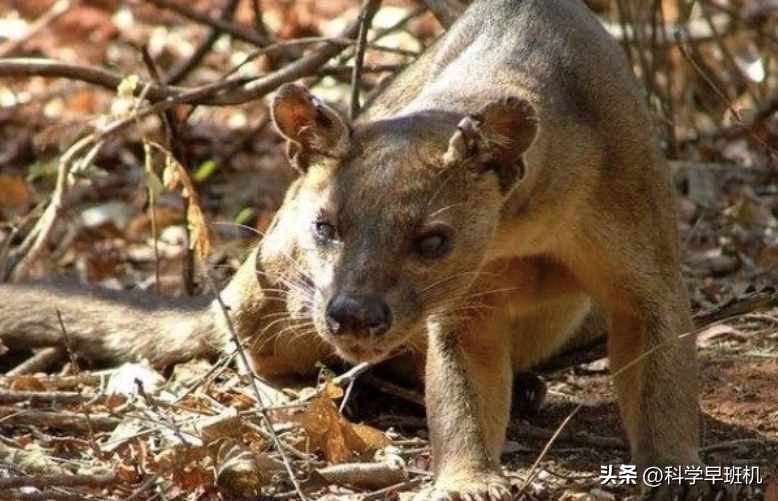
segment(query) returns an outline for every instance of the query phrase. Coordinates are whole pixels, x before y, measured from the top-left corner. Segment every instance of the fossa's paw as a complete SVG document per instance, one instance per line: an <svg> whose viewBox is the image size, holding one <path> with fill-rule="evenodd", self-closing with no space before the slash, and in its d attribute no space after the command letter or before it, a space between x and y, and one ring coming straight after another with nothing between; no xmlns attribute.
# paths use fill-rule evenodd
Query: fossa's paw
<svg viewBox="0 0 778 501"><path fill-rule="evenodd" d="M463 479L449 480L443 479L436 481L434 485L424 489L414 496L413 501L509 501L513 499L508 480L500 475L494 473L472 474Z"/></svg>

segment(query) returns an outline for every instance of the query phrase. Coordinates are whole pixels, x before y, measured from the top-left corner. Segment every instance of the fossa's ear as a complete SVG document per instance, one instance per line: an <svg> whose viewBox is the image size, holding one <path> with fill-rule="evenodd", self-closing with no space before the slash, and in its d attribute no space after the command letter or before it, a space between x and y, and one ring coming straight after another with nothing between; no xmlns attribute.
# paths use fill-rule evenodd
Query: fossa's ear
<svg viewBox="0 0 778 501"><path fill-rule="evenodd" d="M469 115L461 120L449 141L448 149L444 156L444 164L449 165L466 162L479 172L493 171L497 174L502 191L507 192L524 176L524 166L523 155L533 142L537 134L538 123L534 108L525 100L514 97L508 97L487 104L477 114Z"/></svg>
<svg viewBox="0 0 778 501"><path fill-rule="evenodd" d="M290 162L294 167L302 172L306 171L312 158L317 155L336 158L345 155L349 148L350 128L346 121L334 110L323 103L302 86L294 84L285 84L279 88L273 99L271 106L272 119L280 134L288 140L287 149Z"/></svg>

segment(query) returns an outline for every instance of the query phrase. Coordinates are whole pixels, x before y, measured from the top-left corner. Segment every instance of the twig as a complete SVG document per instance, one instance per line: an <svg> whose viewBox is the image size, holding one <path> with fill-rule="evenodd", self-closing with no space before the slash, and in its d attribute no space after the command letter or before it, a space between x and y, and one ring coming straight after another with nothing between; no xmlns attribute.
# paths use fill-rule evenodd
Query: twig
<svg viewBox="0 0 778 501"><path fill-rule="evenodd" d="M51 391L14 391L0 390L0 404L9 404L23 402L29 402L33 404L39 403L56 404L68 404L81 403L90 399L90 396L75 392Z"/></svg>
<svg viewBox="0 0 778 501"><path fill-rule="evenodd" d="M710 72L704 70L700 65L705 63L701 59L699 60L693 56L681 41L679 33L676 33L676 39L678 47L691 66L703 79L726 106L733 115L739 122L743 123L743 118L741 113L735 106L735 104L722 88L723 86L714 81L715 76ZM696 52L696 47L692 45L691 46Z"/></svg>
<svg viewBox="0 0 778 501"><path fill-rule="evenodd" d="M264 37L268 37L268 32L264 22L262 11L261 2L260 0L252 0L252 7L254 15L253 22L255 30L259 35Z"/></svg>
<svg viewBox="0 0 778 501"><path fill-rule="evenodd" d="M143 144L144 158L144 167L146 178L149 216L151 223L151 230L153 242L153 247L155 270L155 290L156 294L160 295L160 268L159 239L156 212L156 195L151 181L152 177L156 175L153 168L153 154L149 142L144 138Z"/></svg>
<svg viewBox="0 0 778 501"><path fill-rule="evenodd" d="M368 44L369 47L384 37L404 27L413 19L423 14L427 11L427 7L421 6L405 15L405 16L389 27L377 31ZM353 56L352 51L347 50L342 55L338 57L335 67L341 67ZM321 71L326 71L326 68L322 68L314 82L318 82L324 76Z"/></svg>
<svg viewBox="0 0 778 501"><path fill-rule="evenodd" d="M350 117L353 121L357 116L360 109L360 89L363 65L366 48L367 36L372 20L381 4L381 0L364 0L359 17L360 25L357 41L356 51L351 85Z"/></svg>
<svg viewBox="0 0 778 501"><path fill-rule="evenodd" d="M255 380L256 376L233 325L228 308L224 302L218 289L209 275L206 271L205 276L208 281L210 287L214 294L221 311L224 317L229 333L244 366L249 373L249 378L257 401L258 411L265 422L272 437L273 443L281 456L285 467L292 483L299 497L304 501L308 499L303 492L294 472L293 467L275 430L263 402L262 396Z"/></svg>
<svg viewBox="0 0 778 501"><path fill-rule="evenodd" d="M92 145L92 151L82 161L89 161L101 146L104 139L122 130L131 124L149 115L164 111L184 102L196 102L201 99L207 98L220 91L231 88L239 83L235 81L226 81L207 85L165 100L137 111L130 116L117 120L100 130L84 137L69 148L61 158L55 190L51 201L31 232L27 236L14 254L15 268L11 270L11 275L17 280L24 277L29 267L41 254L55 223L63 209L63 200L74 159ZM4 64L0 60L0 68Z"/></svg>
<svg viewBox="0 0 778 501"><path fill-rule="evenodd" d="M41 492L33 492L35 493L16 491L15 490L4 493L0 492L0 500L21 501L89 501L97 498L85 497L83 493L71 493L60 491L53 491L49 490Z"/></svg>
<svg viewBox="0 0 778 501"><path fill-rule="evenodd" d="M102 473L104 474L84 475L68 475L64 474L56 475L45 475L21 476L6 478L0 478L0 489L7 489L23 487L33 487L41 489L57 486L58 487L72 487L77 486L102 487L116 483L118 477L113 473Z"/></svg>
<svg viewBox="0 0 778 501"><path fill-rule="evenodd" d="M21 410L15 407L0 406L0 422L5 424L42 426L57 429L82 431L89 431L91 421L91 427L96 431L110 431L120 424L121 420L103 414L91 415L89 423L83 414L64 411L53 411Z"/></svg>
<svg viewBox="0 0 778 501"><path fill-rule="evenodd" d="M367 362L363 362L356 365L344 373L333 378L331 382L337 386L343 387L349 385L355 381L372 367L372 364Z"/></svg>
<svg viewBox="0 0 778 501"><path fill-rule="evenodd" d="M541 452L531 467L528 473L524 484L516 497L520 498L537 475L539 472L538 467L540 462L545 456L549 450L566 426L575 415L584 405L580 404L573 409L573 410L563 421L558 427L552 436L551 436Z"/></svg>
<svg viewBox="0 0 778 501"><path fill-rule="evenodd" d="M772 288L768 288L740 298L736 298L707 312L701 313L694 316L694 323L697 328L705 327L713 323L762 310L767 310L778 306L778 292Z"/></svg>
<svg viewBox="0 0 778 501"><path fill-rule="evenodd" d="M398 467L385 463L347 463L324 467L316 470L327 482L342 485L351 485L370 488L382 488L402 482L407 480L408 472L403 468Z"/></svg>
<svg viewBox="0 0 778 501"><path fill-rule="evenodd" d="M201 24L207 25L229 34L235 38L252 44L261 47L269 44L267 38L254 31L246 29L230 22L222 18L214 18L205 14L196 11L184 4L175 1L167 0L146 0L150 3L158 7L172 11L184 17Z"/></svg>
<svg viewBox="0 0 778 501"><path fill-rule="evenodd" d="M733 71L738 74L741 79L745 84L746 91L755 104L759 105L759 99L753 90L752 84L747 74L740 67L736 61L734 55L725 42L718 30L713 19L713 15L709 11L705 1L703 1L698 3L703 17L709 28L715 42L724 59Z"/></svg>
<svg viewBox="0 0 778 501"><path fill-rule="evenodd" d="M86 374L62 376L60 375L39 375L34 378L45 387L52 387L59 390L76 387L81 385L92 386L103 384L114 370L94 372ZM4 376L0 376L0 385L11 385L15 379L7 374Z"/></svg>
<svg viewBox="0 0 778 501"><path fill-rule="evenodd" d="M203 41L194 51L190 57L177 66L172 69L169 74L164 80L165 84L175 85L184 79L196 68L210 51L214 44L219 38L223 34L223 30L218 27L213 26ZM237 7L239 0L228 0L219 17L222 21L229 22L233 17ZM266 38L266 34L262 33L261 36Z"/></svg>
<svg viewBox="0 0 778 501"><path fill-rule="evenodd" d="M99 67L74 64L43 58L9 58L0 60L0 77L19 77L32 76L64 78L81 81L102 87L113 91L123 79L122 75ZM153 86L149 89L148 96L151 100L156 101L171 97L186 91L187 89L179 87L170 87L167 92L163 92L160 86ZM140 88L145 84L141 82L138 87Z"/></svg>
<svg viewBox="0 0 778 501"><path fill-rule="evenodd" d="M18 365L6 373L6 376L11 377L44 371L53 365L59 362L64 358L65 352L61 347L48 347L36 351L32 357Z"/></svg>
<svg viewBox="0 0 778 501"><path fill-rule="evenodd" d="M704 19L693 19L686 23L671 23L666 26L666 31L673 33L679 33L680 38L676 39L669 37L658 37L651 40L652 46L656 48L673 48L678 42L689 43L703 43L715 40L714 35L711 31L709 26ZM641 26L634 26L630 24L623 25L604 21L603 26L613 38L623 44L632 44L637 30L646 30ZM734 33L735 23L730 22L730 15L715 15L712 20L714 25L724 37Z"/></svg>
<svg viewBox="0 0 778 501"><path fill-rule="evenodd" d="M56 313L65 346L69 356L73 372L77 375L80 374L78 362L62 318L61 312L57 308ZM88 410L83 400L80 403L80 409L85 418L90 443L97 457L102 457L102 452L95 438L95 430Z"/></svg>
<svg viewBox="0 0 778 501"><path fill-rule="evenodd" d="M46 206L46 202L40 202L17 224L13 225L11 231L0 245L0 283L5 282L9 277L12 265L10 257L11 244L15 241L17 236L20 235L23 230L32 225L32 221L39 219Z"/></svg>
<svg viewBox="0 0 778 501"><path fill-rule="evenodd" d="M160 273L159 240L156 212L156 195L150 183L148 189L148 199L155 260L155 288L158 295L160 292ZM173 150L173 144L178 150L178 130L173 110L166 110L159 115L167 134L169 148ZM143 60L152 79L159 85L167 85L162 82L160 73L149 51L147 46L142 46L141 51ZM149 177L155 175L153 167L153 157L148 139L144 137L144 146L145 168ZM190 234L188 220L188 198L184 197L185 230L186 234L185 256L191 257L193 252L190 245ZM188 294L192 295L191 276L191 267L186 265L191 261L185 258L183 273L185 288ZM173 155L181 162L186 161L173 151ZM186 170L186 163L182 163Z"/></svg>
<svg viewBox="0 0 778 501"><path fill-rule="evenodd" d="M17 251L16 255L22 256L20 262L13 271L13 277L17 280L25 275L28 268L40 255L48 239L49 235L63 208L63 199L73 161L85 148L95 143L99 145L92 150L96 153L102 139L151 114L162 112L182 103L199 104L212 98L221 92L231 90L214 101L223 104L233 104L259 98L283 84L301 77L321 67L332 57L343 50L342 46L335 44L326 44L315 51L275 72L248 82L244 79L234 79L203 86L181 93L138 111L130 117L118 120L98 132L86 136L73 145L61 158L56 188L51 202L34 228ZM13 74L18 71L28 75L41 74L30 70L35 66L44 72L61 70L63 66L70 71L75 70L76 75L85 68L77 66L31 60L0 60L0 76L9 71ZM357 32L359 24L355 22L344 30L343 36L351 37ZM161 94L165 93L161 87L148 84L143 86L149 96L155 91ZM109 74L108 78L112 84L118 84L118 76ZM88 68L89 71L93 71L106 77L105 71ZM241 84L246 84L239 89L233 89Z"/></svg>
<svg viewBox="0 0 778 501"><path fill-rule="evenodd" d="M284 450L296 457L298 459L305 461L311 461L312 454L303 452L297 449L291 445L286 443L282 443ZM268 432L258 425L252 422L247 421L244 426L246 426L254 431L267 440L272 440L272 435Z"/></svg>
<svg viewBox="0 0 778 501"><path fill-rule="evenodd" d="M368 501L386 499L388 498L387 494L405 490L412 488L426 480L422 477L418 477L389 486L370 493L364 494L359 498L363 501Z"/></svg>
<svg viewBox="0 0 778 501"><path fill-rule="evenodd" d="M138 393L145 402L148 407L159 417L165 421L168 426L185 447L191 447L192 444L185 438L180 428L174 419L161 412L156 401L147 394L144 388L142 380L136 378L134 381L138 389Z"/></svg>
<svg viewBox="0 0 778 501"><path fill-rule="evenodd" d="M119 121L103 131L104 135L117 131L112 127L123 128L137 119L169 109L178 104L234 105L262 98L283 84L314 74L333 57L345 49L344 44L326 43L295 61L269 74L254 78L236 78L192 88L170 87L166 88L140 81L139 87L144 88L148 85L147 97L152 101L160 101L154 109L150 107L138 111L135 117ZM62 77L85 81L113 90L123 80L121 75L95 67L76 65L43 59L22 59L0 59L0 77L17 76L35 76ZM337 38L354 38L358 31L359 23L354 21Z"/></svg>
<svg viewBox="0 0 778 501"><path fill-rule="evenodd" d="M81 153L83 149L91 143L87 138L82 138L67 150L59 162L57 178L51 201L31 232L20 246L21 258L15 265L11 275L16 282L26 276L28 271L31 266L43 252L50 235L64 208L65 195L68 188L70 173L77 156Z"/></svg>

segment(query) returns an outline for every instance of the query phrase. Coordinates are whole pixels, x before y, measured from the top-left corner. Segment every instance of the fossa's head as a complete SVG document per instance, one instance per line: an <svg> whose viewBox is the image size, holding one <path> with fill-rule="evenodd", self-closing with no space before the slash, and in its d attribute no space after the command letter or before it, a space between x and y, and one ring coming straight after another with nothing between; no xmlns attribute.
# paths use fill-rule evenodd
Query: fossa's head
<svg viewBox="0 0 778 501"><path fill-rule="evenodd" d="M291 188L263 245L262 258L289 290L286 298L291 315L308 319L315 330L347 360L379 360L397 349L412 335L422 329L428 316L454 314L455 299L473 280L496 230L505 198L523 176L523 154L533 141L538 130L534 111L527 102L513 97L498 100L467 116L434 111L352 125L301 87L289 84L280 88L272 104L273 119L279 132L288 140L289 161L302 175Z"/></svg>

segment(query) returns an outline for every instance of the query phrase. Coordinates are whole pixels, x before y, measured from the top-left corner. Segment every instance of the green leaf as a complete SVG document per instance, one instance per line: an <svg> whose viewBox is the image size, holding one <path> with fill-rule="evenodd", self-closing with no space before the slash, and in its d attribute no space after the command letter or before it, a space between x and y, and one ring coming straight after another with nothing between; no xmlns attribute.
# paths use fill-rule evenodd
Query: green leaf
<svg viewBox="0 0 778 501"><path fill-rule="evenodd" d="M253 208L249 207L245 207L239 211L234 220L235 224L244 225L251 220L254 214Z"/></svg>
<svg viewBox="0 0 778 501"><path fill-rule="evenodd" d="M27 167L28 175L28 181L32 182L41 178L55 178L58 173L58 162L55 160L49 160L45 161L38 161L31 164Z"/></svg>
<svg viewBox="0 0 778 501"><path fill-rule="evenodd" d="M196 183L200 183L204 181L214 173L217 169L217 164L212 160L207 160L197 167L194 173L193 178Z"/></svg>

